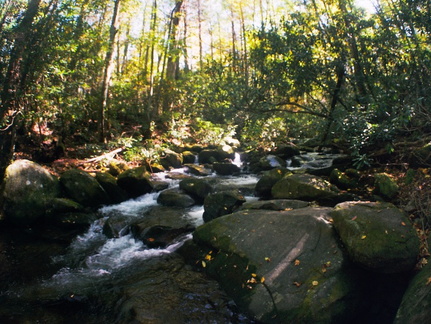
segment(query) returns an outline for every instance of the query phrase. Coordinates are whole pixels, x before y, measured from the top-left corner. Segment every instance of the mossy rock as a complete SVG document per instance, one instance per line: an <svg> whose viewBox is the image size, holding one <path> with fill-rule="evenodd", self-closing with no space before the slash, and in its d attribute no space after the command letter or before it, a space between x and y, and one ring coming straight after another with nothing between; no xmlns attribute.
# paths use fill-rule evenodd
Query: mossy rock
<svg viewBox="0 0 431 324"><path fill-rule="evenodd" d="M128 195L125 190L124 190L118 186L116 177L115 177L109 173L100 172L96 174L96 179L109 196L110 202L110 203L115 204L120 203L128 199Z"/></svg>
<svg viewBox="0 0 431 324"><path fill-rule="evenodd" d="M8 166L5 172L5 176L3 184L3 206L5 219L16 225L23 226L29 226L34 224L44 215L45 215L51 204L52 200L60 196L60 190L57 178L52 175L45 169L41 166L29 160L18 160Z"/></svg>
<svg viewBox="0 0 431 324"><path fill-rule="evenodd" d="M201 179L193 178L188 178L190 179L185 179L180 182L179 184L179 188L183 190L189 194L193 197L199 202L203 202L204 200L213 190L212 186L206 181Z"/></svg>
<svg viewBox="0 0 431 324"><path fill-rule="evenodd" d="M262 176L257 183L255 187L255 194L257 197L270 198L271 196L271 191L273 186L280 180L285 176L288 174L292 174L291 172L284 168L275 168L271 170L264 172Z"/></svg>
<svg viewBox="0 0 431 324"><path fill-rule="evenodd" d="M358 183L357 179L351 177L346 173L348 172L343 172L338 169L333 169L330 174L330 181L339 188L345 190L350 189L354 189L358 187Z"/></svg>
<svg viewBox="0 0 431 324"><path fill-rule="evenodd" d="M381 273L398 273L412 270L417 262L417 257L419 253L419 239L407 217L403 212L390 203L358 202L347 202L336 205L334 211L330 213L333 220L334 227L339 234L349 256L353 262L366 269Z"/></svg>
<svg viewBox="0 0 431 324"><path fill-rule="evenodd" d="M117 182L118 186L127 192L131 198L135 198L148 193L152 191L153 187L150 180L150 175L147 171L145 167L141 166L143 167L139 167L127 170L118 176Z"/></svg>
<svg viewBox="0 0 431 324"><path fill-rule="evenodd" d="M235 211L246 201L244 197L240 192L235 190L220 192L208 195L204 201L204 211L203 218L206 223L212 220L221 216L229 214Z"/></svg>
<svg viewBox="0 0 431 324"><path fill-rule="evenodd" d="M404 324L409 323L413 324L418 323L429 323L431 316L431 286L430 282L431 274L431 263L428 263L411 281L403 297L395 319L394 324Z"/></svg>
<svg viewBox="0 0 431 324"><path fill-rule="evenodd" d="M277 182L272 188L271 192L273 198L280 199L282 198L287 199L296 199L310 201L322 201L336 199L339 193L338 189L327 181L320 177L306 174L295 174L291 175L287 175Z"/></svg>
<svg viewBox="0 0 431 324"><path fill-rule="evenodd" d="M183 191L179 189L168 189L161 192L158 197L157 200L158 203L165 206L179 207L183 207L183 208L192 206L196 203L194 199Z"/></svg>
<svg viewBox="0 0 431 324"><path fill-rule="evenodd" d="M344 256L337 243L337 238L330 224L324 220L332 209L328 208L309 208L288 211L244 210L215 219L197 228L194 234L194 241L201 246L209 247L210 251L199 262L208 274L217 279L225 291L231 296L242 311L250 315L261 323L338 323L349 322L354 315L350 311L356 302L354 296L356 282L345 267Z"/></svg>
<svg viewBox="0 0 431 324"><path fill-rule="evenodd" d="M386 200L389 200L393 198L398 194L399 188L396 182L388 175L384 173L374 174L375 181L374 184L375 188L374 193L380 196Z"/></svg>
<svg viewBox="0 0 431 324"><path fill-rule="evenodd" d="M109 204L109 196L103 188L96 179L86 172L78 169L73 169L65 172L61 175L60 180L63 189L68 197L84 206L97 208L104 204Z"/></svg>

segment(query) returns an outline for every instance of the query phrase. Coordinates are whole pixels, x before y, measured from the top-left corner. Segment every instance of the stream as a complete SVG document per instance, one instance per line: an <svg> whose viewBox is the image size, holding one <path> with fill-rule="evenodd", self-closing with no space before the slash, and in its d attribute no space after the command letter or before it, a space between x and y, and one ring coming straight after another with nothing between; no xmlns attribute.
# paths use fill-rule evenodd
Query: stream
<svg viewBox="0 0 431 324"><path fill-rule="evenodd" d="M176 251L188 240L192 238L192 234L185 234L164 248L149 248L126 231L116 238L108 238L103 232L103 225L110 217L119 218L124 222L124 228L148 217L177 217L180 222L198 226L202 224L203 205L186 208L174 208L159 206L157 202L158 193L151 193L116 205L104 206L98 211L101 217L93 223L87 231L75 237L69 245L67 238L51 237L49 232L39 233L29 228L24 234L22 230L0 229L0 323L188 323L252 323L254 322L238 312L235 305L218 286L217 282L192 269ZM206 178L217 190L239 188L248 200L255 199L251 194L258 179L255 175L243 175L235 177L222 177L213 175ZM179 180L170 178L170 173L157 174L158 180L169 181L169 188L177 188ZM175 170L176 176L184 170Z"/></svg>

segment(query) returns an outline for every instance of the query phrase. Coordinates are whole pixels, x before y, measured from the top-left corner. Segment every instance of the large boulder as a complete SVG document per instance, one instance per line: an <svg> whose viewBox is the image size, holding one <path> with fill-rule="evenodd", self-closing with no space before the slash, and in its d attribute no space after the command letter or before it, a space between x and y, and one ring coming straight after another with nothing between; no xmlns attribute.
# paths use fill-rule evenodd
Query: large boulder
<svg viewBox="0 0 431 324"><path fill-rule="evenodd" d="M204 164L210 164L216 162L220 162L226 159L233 159L234 157L234 153L230 151L227 151L222 148L218 149L205 149L201 151L198 153L198 157L199 163Z"/></svg>
<svg viewBox="0 0 431 324"><path fill-rule="evenodd" d="M259 161L259 165L261 170L270 170L273 168L284 168L288 165L287 164L286 160L283 159L278 156L274 155L269 155L262 157Z"/></svg>
<svg viewBox="0 0 431 324"><path fill-rule="evenodd" d="M185 166L188 173L199 176L208 176L212 174L213 172L212 170L204 167L205 166L194 164L187 164Z"/></svg>
<svg viewBox="0 0 431 324"><path fill-rule="evenodd" d="M115 204L121 203L122 202L128 199L128 195L125 190L124 190L118 186L117 181L117 180L114 176L109 173L104 173L100 172L96 174L96 179L109 196L110 203Z"/></svg>
<svg viewBox="0 0 431 324"><path fill-rule="evenodd" d="M298 147L292 144L286 144L280 146L275 150L274 154L284 159L285 160L301 153Z"/></svg>
<svg viewBox="0 0 431 324"><path fill-rule="evenodd" d="M276 210L289 210L293 209L304 208L310 206L309 202L299 200L281 199L275 199L273 200L264 200L245 202L240 208L241 210L246 209L255 209Z"/></svg>
<svg viewBox="0 0 431 324"><path fill-rule="evenodd" d="M209 246L210 249L200 262L209 274L216 278L241 309L263 323L349 323L349 316L353 316L350 308L354 302L352 290L355 280L350 278L345 270L343 254L338 245L338 240L330 224L326 219L331 208L313 208L309 207L288 211L246 210L218 218L199 227L194 233L194 241L201 246Z"/></svg>
<svg viewBox="0 0 431 324"><path fill-rule="evenodd" d="M199 202L203 202L206 197L207 196L211 193L213 189L211 185L206 181L202 179L194 178L183 179L179 184L179 188L181 189L192 196L195 200Z"/></svg>
<svg viewBox="0 0 431 324"><path fill-rule="evenodd" d="M411 281L404 295L395 319L394 324L405 324L428 323L431 318L431 265L429 262Z"/></svg>
<svg viewBox="0 0 431 324"><path fill-rule="evenodd" d="M208 222L212 220L221 216L229 214L235 211L246 201L243 195L239 192L235 190L219 192L207 196L204 201L204 209L203 218L204 222Z"/></svg>
<svg viewBox="0 0 431 324"><path fill-rule="evenodd" d="M60 192L57 178L53 176L45 169L41 166L28 160L18 160L8 166L5 172L5 176L3 186L3 206L5 219L16 225L23 226L28 226L34 224L40 217L44 215L54 199L58 197Z"/></svg>
<svg viewBox="0 0 431 324"><path fill-rule="evenodd" d="M375 187L374 193L380 196L386 200L389 200L395 197L398 193L399 188L396 182L388 175L384 173L379 173L374 175L375 181L374 185Z"/></svg>
<svg viewBox="0 0 431 324"><path fill-rule="evenodd" d="M99 207L104 204L109 204L109 196L96 179L86 172L78 169L72 169L63 173L60 178L60 182L65 192L68 197L84 206L91 207Z"/></svg>
<svg viewBox="0 0 431 324"><path fill-rule="evenodd" d="M275 168L271 170L264 172L262 176L257 183L255 187L255 195L258 197L266 198L270 198L271 196L271 191L273 186L280 180L285 176L288 174L292 174L287 169L283 168Z"/></svg>
<svg viewBox="0 0 431 324"><path fill-rule="evenodd" d="M150 174L146 171L145 167L139 167L131 169L125 171L118 176L117 183L120 187L128 193L130 197L135 198L148 193L153 190L153 186L150 180Z"/></svg>
<svg viewBox="0 0 431 324"><path fill-rule="evenodd" d="M287 175L276 183L272 188L271 192L273 198L296 199L310 201L326 201L335 200L339 193L338 189L327 181L320 177L306 174L294 174L292 175Z"/></svg>
<svg viewBox="0 0 431 324"><path fill-rule="evenodd" d="M345 202L337 205L331 215L335 229L339 234L342 241L352 261L366 269L382 273L397 273L412 270L417 262L417 257L419 253L419 239L405 214L393 205L389 203L361 202Z"/></svg>
<svg viewBox="0 0 431 324"><path fill-rule="evenodd" d="M168 149L166 149L166 150L162 152L162 155L160 159L160 162L163 167L167 169L171 168L181 168L183 163L183 158L181 154Z"/></svg>
<svg viewBox="0 0 431 324"><path fill-rule="evenodd" d="M183 191L179 189L168 189L161 192L158 197L157 200L158 203L165 206L182 207L188 207L192 206L196 203L194 199L189 195Z"/></svg>
<svg viewBox="0 0 431 324"><path fill-rule="evenodd" d="M216 173L220 175L230 175L239 174L241 170L237 165L230 162L217 162L213 163L213 168Z"/></svg>

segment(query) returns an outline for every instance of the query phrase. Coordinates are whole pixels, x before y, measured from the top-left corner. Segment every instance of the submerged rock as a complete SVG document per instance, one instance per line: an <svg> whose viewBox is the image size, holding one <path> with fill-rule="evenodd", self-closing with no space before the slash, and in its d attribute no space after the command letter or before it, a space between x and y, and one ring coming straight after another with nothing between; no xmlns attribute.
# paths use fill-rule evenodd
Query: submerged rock
<svg viewBox="0 0 431 324"><path fill-rule="evenodd" d="M419 239L405 214L393 205L389 203L359 202L346 202L337 205L331 215L335 227L352 261L366 269L383 273L395 273L409 271L413 269L417 261L417 257L419 253Z"/></svg>
<svg viewBox="0 0 431 324"><path fill-rule="evenodd" d="M23 226L27 226L32 225L40 219L51 205L53 200L59 196L60 192L57 178L53 176L45 169L41 166L28 160L18 160L8 166L5 172L5 176L3 186L3 207L5 215L5 219L16 225Z"/></svg>
<svg viewBox="0 0 431 324"><path fill-rule="evenodd" d="M348 311L354 304L354 298L350 298L355 284L344 268L345 262L342 251L338 245L337 238L330 224L326 219L331 208L313 208L309 207L288 211L245 210L218 218L197 228L194 234L194 241L202 246L209 246L212 250L202 259L201 263L209 274L217 279L221 285L240 307L244 311L263 323L340 323L347 322L352 314Z"/></svg>

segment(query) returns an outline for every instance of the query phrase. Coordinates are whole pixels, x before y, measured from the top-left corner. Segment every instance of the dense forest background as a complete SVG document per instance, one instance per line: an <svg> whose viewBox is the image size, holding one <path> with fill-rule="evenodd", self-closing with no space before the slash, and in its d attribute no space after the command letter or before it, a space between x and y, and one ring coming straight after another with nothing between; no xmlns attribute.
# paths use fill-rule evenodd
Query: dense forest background
<svg viewBox="0 0 431 324"><path fill-rule="evenodd" d="M427 0L378 0L373 14L357 7L353 0L256 0L252 1L234 0L207 1L199 0L1 0L0 15L0 171L10 162L15 152L48 149L58 152L81 145L98 144L106 148L127 147L129 159L152 153L158 146L187 143L218 144L225 137L236 137L245 148L269 148L294 139L316 139L318 143L332 143L349 150L358 166L369 164L370 149L391 152L400 140L423 141L431 131L431 3Z"/></svg>

